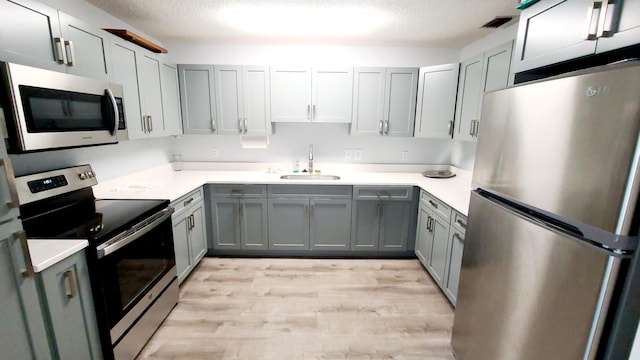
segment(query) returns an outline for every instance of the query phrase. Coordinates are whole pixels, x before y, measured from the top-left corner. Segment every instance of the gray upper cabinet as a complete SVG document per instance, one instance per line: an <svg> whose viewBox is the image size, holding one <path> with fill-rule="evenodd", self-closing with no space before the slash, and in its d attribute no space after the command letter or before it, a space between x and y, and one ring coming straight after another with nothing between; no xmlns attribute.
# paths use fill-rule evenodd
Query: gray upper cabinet
<svg viewBox="0 0 640 360"><path fill-rule="evenodd" d="M149 52L143 52L138 59L138 72L140 76L141 82L139 83L141 95L142 114L143 122L143 130L149 137L165 135L162 90L162 63L157 56Z"/></svg>
<svg viewBox="0 0 640 360"><path fill-rule="evenodd" d="M482 101L485 92L499 89L508 86L511 66L511 59L513 42L510 41L463 62L460 68L454 130L454 138L462 140L476 140L478 136L479 124L482 107Z"/></svg>
<svg viewBox="0 0 640 360"><path fill-rule="evenodd" d="M218 126L216 119L216 108L213 65L178 65L180 88L180 97L183 125L183 132L186 134L209 134L216 133Z"/></svg>
<svg viewBox="0 0 640 360"><path fill-rule="evenodd" d="M98 28L82 22L75 18L35 1L22 0L18 1L3 1L0 5L0 59L26 65L89 77L107 79L109 71L110 61L109 48L105 41L107 33Z"/></svg>
<svg viewBox="0 0 640 360"><path fill-rule="evenodd" d="M137 53L139 50L137 46L131 43L112 36L110 41L110 45L112 57L112 81L122 85L124 99L123 103L128 134L130 139L145 137L142 115L142 108L139 85L141 80L137 63L139 55Z"/></svg>
<svg viewBox="0 0 640 360"><path fill-rule="evenodd" d="M88 271L84 253L81 251L55 264L38 274L38 281L45 303L46 313L50 321L50 329L53 346L57 353L55 358L64 359L88 359L98 360L102 359L102 350L100 344L96 317Z"/></svg>
<svg viewBox="0 0 640 360"><path fill-rule="evenodd" d="M416 87L418 80L418 69L414 68L355 68L354 74L353 112L354 120L351 129L351 135L412 136L415 120L416 98Z"/></svg>
<svg viewBox="0 0 640 360"><path fill-rule="evenodd" d="M218 133L223 134L258 135L267 135L270 131L271 102L270 97L270 75L268 67L252 66L229 66L215 65L214 70L214 77L217 118L219 122Z"/></svg>
<svg viewBox="0 0 640 360"><path fill-rule="evenodd" d="M416 114L415 137L438 138L451 138L453 134L454 116L460 63L449 64L420 68L419 77Z"/></svg>
<svg viewBox="0 0 640 360"><path fill-rule="evenodd" d="M162 99L164 123L164 135L178 135L182 134L182 121L180 109L179 87L178 78L177 65L164 63L162 66L162 76L161 80L162 88Z"/></svg>
<svg viewBox="0 0 640 360"><path fill-rule="evenodd" d="M599 52L603 52L638 43L640 36L640 2L633 0L618 0L600 1L578 0L555 0L537 3L522 11L520 18L515 53L514 72L520 72L581 57Z"/></svg>
<svg viewBox="0 0 640 360"><path fill-rule="evenodd" d="M314 122L337 123L352 123L353 68L311 68L271 67L271 118L273 122Z"/></svg>

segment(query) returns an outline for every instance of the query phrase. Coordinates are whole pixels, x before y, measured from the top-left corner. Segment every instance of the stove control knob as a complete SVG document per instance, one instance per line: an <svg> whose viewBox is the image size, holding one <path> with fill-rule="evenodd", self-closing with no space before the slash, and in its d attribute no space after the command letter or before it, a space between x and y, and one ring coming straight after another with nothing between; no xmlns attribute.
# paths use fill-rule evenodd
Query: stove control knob
<svg viewBox="0 0 640 360"><path fill-rule="evenodd" d="M86 180L87 178L87 174L85 173L80 173L79 176L80 180Z"/></svg>

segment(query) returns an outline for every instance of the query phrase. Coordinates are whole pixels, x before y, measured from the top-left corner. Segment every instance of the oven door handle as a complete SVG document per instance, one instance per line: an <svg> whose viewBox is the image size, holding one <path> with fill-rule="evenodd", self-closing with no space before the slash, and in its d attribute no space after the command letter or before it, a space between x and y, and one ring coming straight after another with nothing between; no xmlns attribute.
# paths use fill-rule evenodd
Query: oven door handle
<svg viewBox="0 0 640 360"><path fill-rule="evenodd" d="M99 259L111 254L141 237L153 229L172 215L175 210L172 207L168 207L146 219L132 228L116 236L112 239L97 247L97 257Z"/></svg>

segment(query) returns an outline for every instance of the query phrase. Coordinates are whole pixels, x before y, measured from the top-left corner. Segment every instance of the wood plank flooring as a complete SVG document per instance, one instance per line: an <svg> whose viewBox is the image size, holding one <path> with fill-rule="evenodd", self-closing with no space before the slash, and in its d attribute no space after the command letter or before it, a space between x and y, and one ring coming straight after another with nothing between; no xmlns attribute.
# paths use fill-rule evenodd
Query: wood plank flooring
<svg viewBox="0 0 640 360"><path fill-rule="evenodd" d="M137 359L418 359L453 359L450 341L453 318L453 309L432 279L417 260L270 259L205 258L181 287L179 303L143 350Z"/></svg>

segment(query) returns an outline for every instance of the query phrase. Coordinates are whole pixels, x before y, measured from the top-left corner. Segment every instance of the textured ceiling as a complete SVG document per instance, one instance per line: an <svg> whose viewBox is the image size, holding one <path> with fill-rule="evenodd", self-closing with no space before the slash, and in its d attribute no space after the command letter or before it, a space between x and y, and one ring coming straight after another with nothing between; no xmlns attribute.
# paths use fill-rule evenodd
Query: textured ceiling
<svg viewBox="0 0 640 360"><path fill-rule="evenodd" d="M233 44L303 44L438 47L461 47L491 33L492 29L481 29L482 25L497 16L517 16L519 12L515 8L516 0L134 0L86 0L89 2L163 42L209 42ZM249 33L237 30L226 21L224 9L233 6L255 6L264 10L267 18L270 8L273 12L283 8L302 8L306 6L321 10L330 9L337 14L343 9L365 9L375 12L381 11L387 14L386 24L366 34L306 34L302 31L295 31L284 34Z"/></svg>

